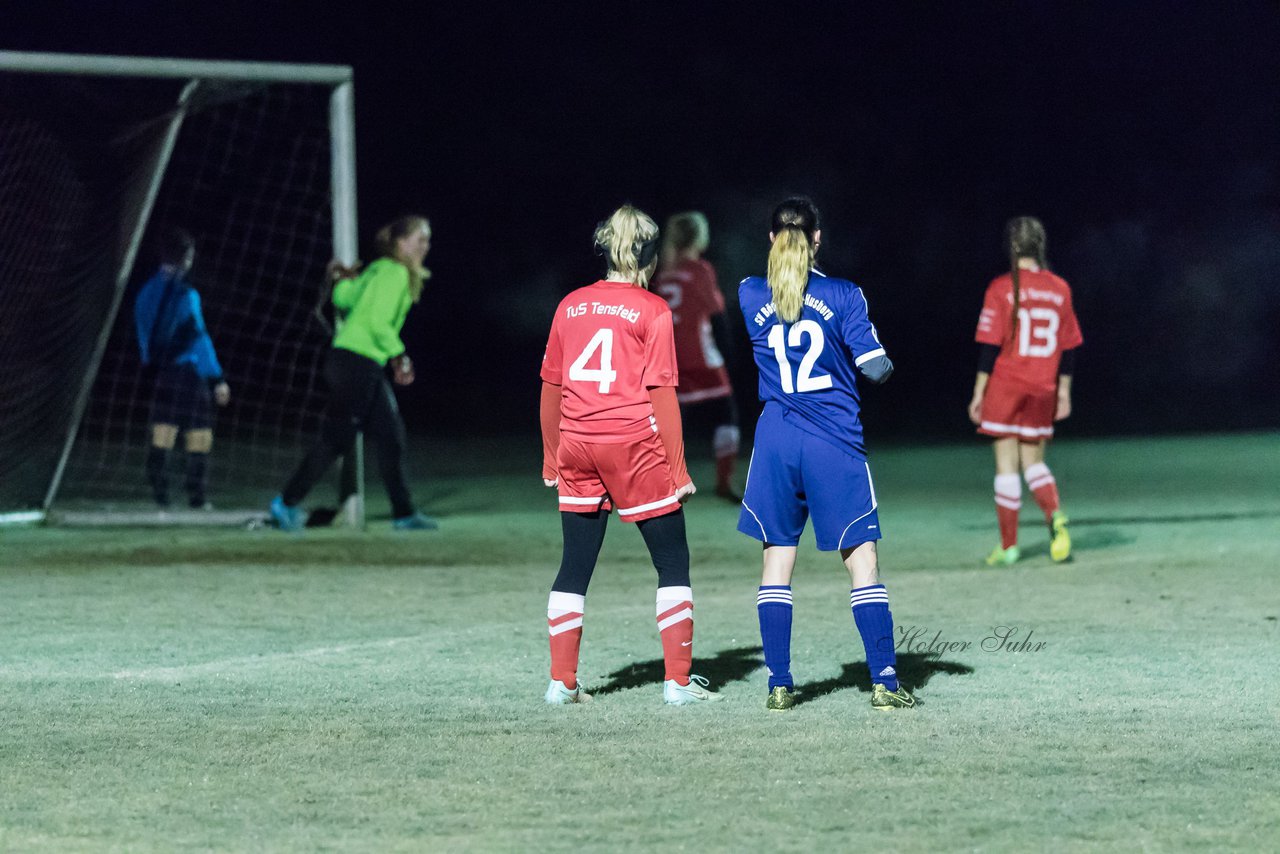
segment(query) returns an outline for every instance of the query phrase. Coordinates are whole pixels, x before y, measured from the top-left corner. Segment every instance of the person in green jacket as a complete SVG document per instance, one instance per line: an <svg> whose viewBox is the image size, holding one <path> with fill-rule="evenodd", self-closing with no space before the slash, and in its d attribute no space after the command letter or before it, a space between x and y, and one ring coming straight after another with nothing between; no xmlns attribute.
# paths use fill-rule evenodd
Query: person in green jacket
<svg viewBox="0 0 1280 854"><path fill-rule="evenodd" d="M436 521L416 511L404 475L402 459L406 441L405 427L385 372L389 364L396 384L406 386L414 381L414 368L399 336L409 309L419 300L427 273L422 264L430 247L430 223L422 216L405 216L381 228L375 239L380 257L359 274L338 278L331 299L342 320L323 370L331 395L322 423L320 437L270 507L271 516L282 530L297 531L306 525L300 504L337 458L345 453L360 430L375 443L380 472L391 502L394 528L405 530L429 530L438 527Z"/></svg>

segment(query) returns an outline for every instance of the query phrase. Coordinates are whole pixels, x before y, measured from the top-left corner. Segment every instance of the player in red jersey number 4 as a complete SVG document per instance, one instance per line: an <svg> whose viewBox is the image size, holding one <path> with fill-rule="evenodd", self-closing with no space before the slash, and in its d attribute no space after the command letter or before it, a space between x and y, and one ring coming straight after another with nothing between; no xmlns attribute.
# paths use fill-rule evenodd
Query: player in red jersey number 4
<svg viewBox="0 0 1280 854"><path fill-rule="evenodd" d="M978 371L968 413L980 434L994 437L996 474L994 482L995 500L1002 543L985 559L990 566L1008 565L1018 561L1017 529L1021 498L1020 469L1050 528L1052 560L1062 562L1070 557L1071 543L1054 476L1044 461L1046 442L1054 433L1053 423L1071 415L1071 386L1075 349L1083 343L1068 284L1048 270L1045 258L1046 236L1042 223L1031 217L1017 217L1008 223L1005 236L1012 269L989 284L975 337L980 346Z"/></svg>
<svg viewBox="0 0 1280 854"><path fill-rule="evenodd" d="M598 226L594 237L608 264L605 279L571 292L556 309L542 365L541 421L544 443L543 480L558 491L563 533L563 558L547 605L552 677L544 699L550 704L583 703L591 698L578 684L577 673L586 594L604 538L609 512L615 508L622 520L637 523L658 573L656 608L665 664L664 701L675 706L720 699L700 676L691 676L693 613L685 523L681 503L696 491L685 466L680 415L675 390L678 381L671 312L664 300L645 289L655 267L659 230L651 218L627 204Z"/></svg>

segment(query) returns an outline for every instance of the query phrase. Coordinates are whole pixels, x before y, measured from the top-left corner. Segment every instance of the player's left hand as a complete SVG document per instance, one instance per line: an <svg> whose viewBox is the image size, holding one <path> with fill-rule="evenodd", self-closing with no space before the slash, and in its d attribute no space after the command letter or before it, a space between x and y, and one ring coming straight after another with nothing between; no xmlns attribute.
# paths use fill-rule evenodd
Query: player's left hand
<svg viewBox="0 0 1280 854"><path fill-rule="evenodd" d="M405 386L412 384L415 378L415 373L411 359L406 355L402 355L391 361L392 365L394 382L398 385Z"/></svg>
<svg viewBox="0 0 1280 854"><path fill-rule="evenodd" d="M982 397L975 396L968 405L968 415L971 421L975 425L981 425L981 413Z"/></svg>
<svg viewBox="0 0 1280 854"><path fill-rule="evenodd" d="M1072 409L1070 396L1064 395L1058 395L1057 404L1054 419L1056 421L1064 420L1070 416Z"/></svg>
<svg viewBox="0 0 1280 854"><path fill-rule="evenodd" d="M543 477L544 486L550 488L554 488L558 486L558 478L554 479L550 479Z"/></svg>
<svg viewBox="0 0 1280 854"><path fill-rule="evenodd" d="M686 503L689 497L696 493L696 487L691 481L689 483L678 488L677 489L675 494L677 499L681 504Z"/></svg>
<svg viewBox="0 0 1280 854"><path fill-rule="evenodd" d="M215 403L220 407L224 407L228 405L231 398L231 394L229 386L226 382L219 382L213 389Z"/></svg>

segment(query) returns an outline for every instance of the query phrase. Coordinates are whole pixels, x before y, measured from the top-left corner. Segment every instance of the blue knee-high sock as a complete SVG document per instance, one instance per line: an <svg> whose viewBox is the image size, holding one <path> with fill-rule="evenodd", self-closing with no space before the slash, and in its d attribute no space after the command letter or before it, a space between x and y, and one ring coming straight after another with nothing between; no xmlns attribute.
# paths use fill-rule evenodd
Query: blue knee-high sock
<svg viewBox="0 0 1280 854"><path fill-rule="evenodd" d="M896 657L893 638L893 624L885 585L877 584L851 590L851 608L855 623L862 639L872 683L884 684L889 691L895 691L899 688L896 670Z"/></svg>
<svg viewBox="0 0 1280 854"><path fill-rule="evenodd" d="M790 669L790 648L792 621L792 591L790 585L768 585L759 587L757 605L765 662L769 672L769 690L778 686L793 687L793 681Z"/></svg>

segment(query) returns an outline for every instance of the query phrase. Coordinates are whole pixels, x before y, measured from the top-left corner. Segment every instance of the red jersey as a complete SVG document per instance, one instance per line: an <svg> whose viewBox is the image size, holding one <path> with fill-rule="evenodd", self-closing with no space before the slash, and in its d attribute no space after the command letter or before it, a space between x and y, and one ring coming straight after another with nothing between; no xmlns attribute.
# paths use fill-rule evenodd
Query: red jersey
<svg viewBox="0 0 1280 854"><path fill-rule="evenodd" d="M1013 305L1012 276L1007 273L993 280L987 289L975 337L978 343L995 345L1001 348L992 375L1031 387L1051 391L1056 388L1059 363L1062 351L1076 348L1084 341L1074 312L1070 288L1064 280L1048 270L1019 270L1020 297L1016 335L1012 317Z"/></svg>
<svg viewBox="0 0 1280 854"><path fill-rule="evenodd" d="M680 403L689 403L730 396L732 392L723 356L715 345L709 318L725 312L726 308L712 265L703 259L685 259L674 267L660 272L652 289L668 301L673 317L675 344L680 373L680 382L677 392Z"/></svg>
<svg viewBox="0 0 1280 854"><path fill-rule="evenodd" d="M676 354L673 340L671 311L660 297L627 282L600 281L572 292L559 305L554 316L541 371L542 381L562 386L560 433L586 443L617 444L632 442L657 432L648 388L678 385Z"/></svg>

